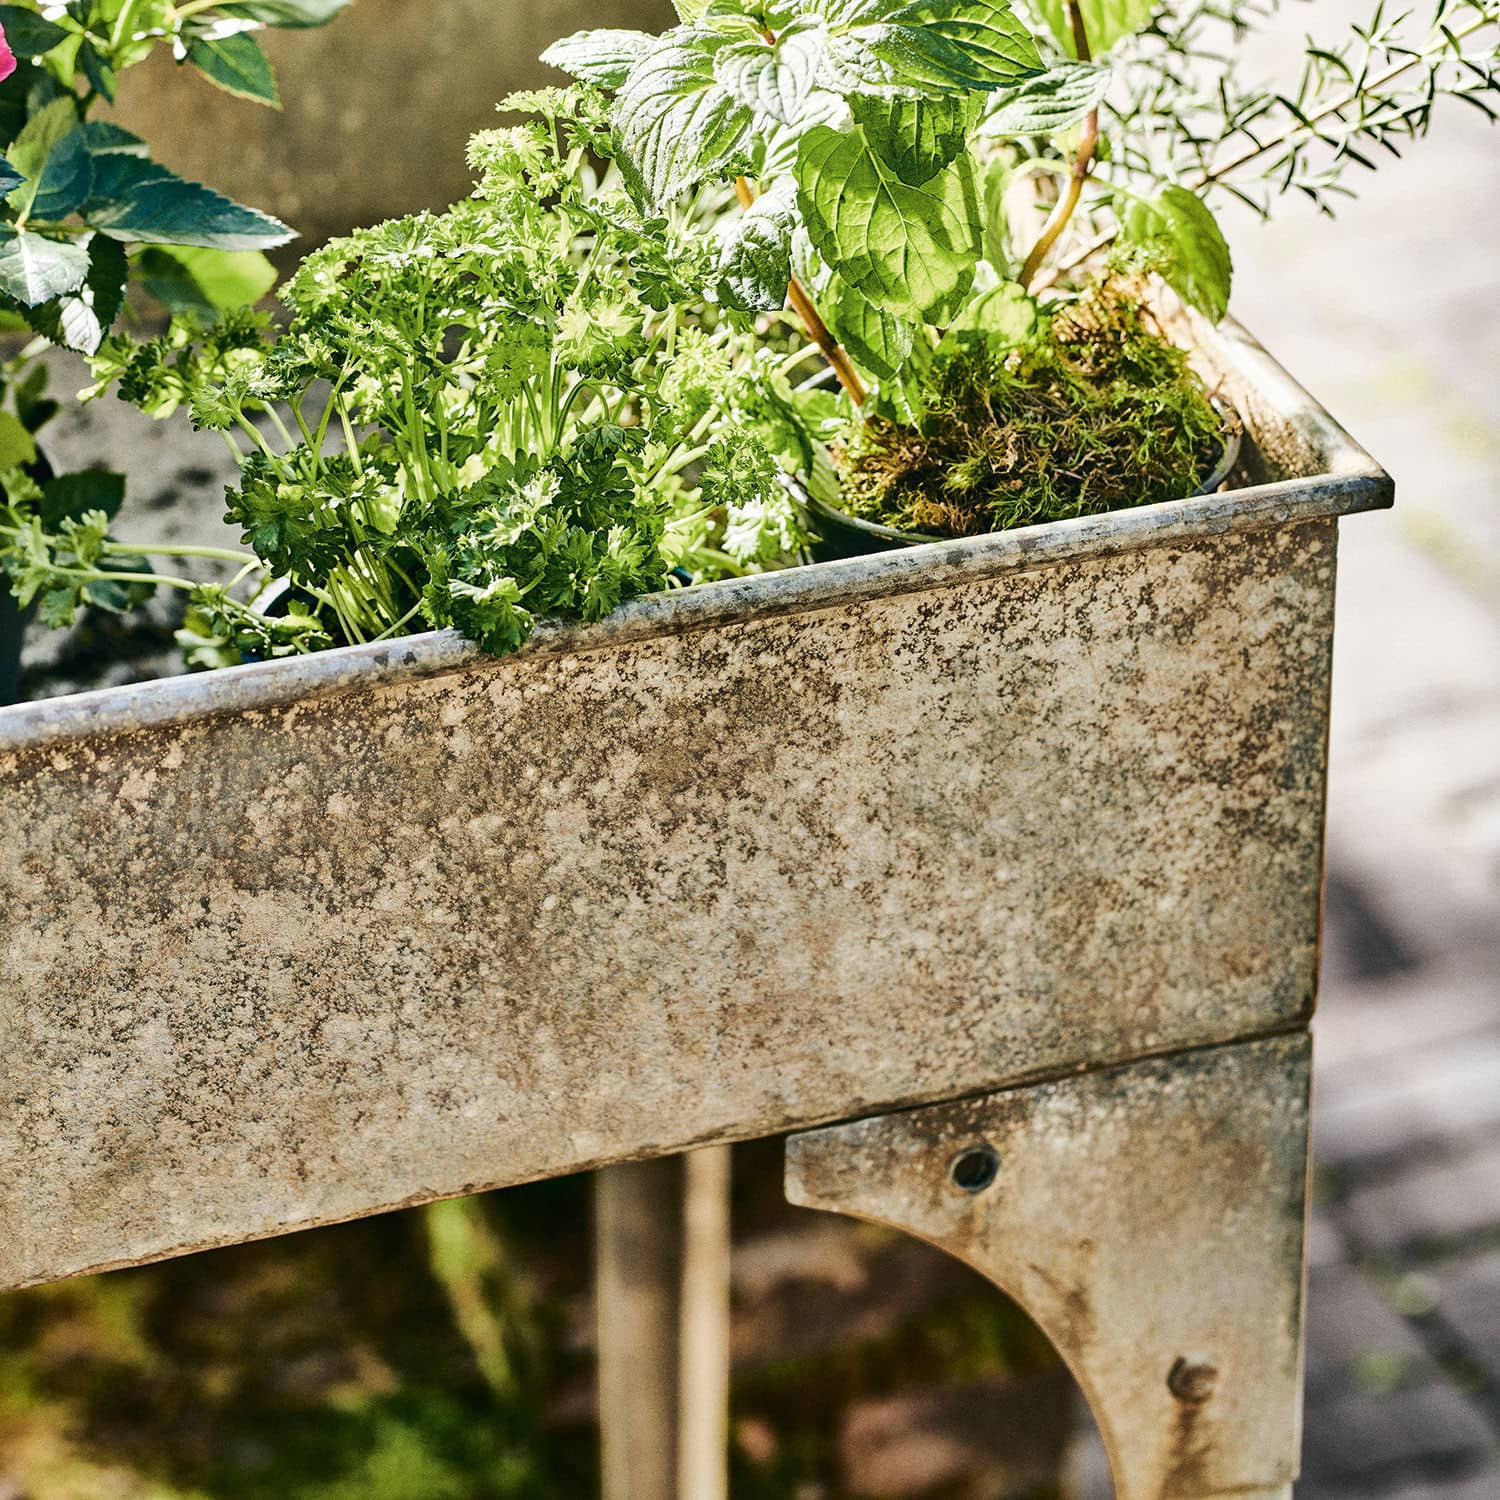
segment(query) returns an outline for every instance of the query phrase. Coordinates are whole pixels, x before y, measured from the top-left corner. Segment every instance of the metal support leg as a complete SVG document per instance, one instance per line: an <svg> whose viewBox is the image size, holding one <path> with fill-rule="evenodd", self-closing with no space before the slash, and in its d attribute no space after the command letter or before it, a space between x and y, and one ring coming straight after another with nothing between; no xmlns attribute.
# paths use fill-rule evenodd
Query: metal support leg
<svg viewBox="0 0 1500 1500"><path fill-rule="evenodd" d="M1091 1404L1109 1454L1117 1500L1290 1500L1300 1445L1301 1329L1310 1040L1304 1035L1211 1049L806 1133L787 1141L787 1193L790 1201L900 1227L964 1260L1017 1299L1058 1347Z"/></svg>

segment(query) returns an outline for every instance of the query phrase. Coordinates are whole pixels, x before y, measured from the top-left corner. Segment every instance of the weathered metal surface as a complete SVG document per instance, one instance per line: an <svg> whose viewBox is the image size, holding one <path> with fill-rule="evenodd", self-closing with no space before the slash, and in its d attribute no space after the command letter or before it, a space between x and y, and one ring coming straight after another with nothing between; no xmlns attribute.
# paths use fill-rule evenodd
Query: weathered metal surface
<svg viewBox="0 0 1500 1500"><path fill-rule="evenodd" d="M443 636L0 711L0 1288L722 1139L757 1135L1170 1049L1265 1033L1305 1017L1314 991L1335 515L1388 502L1389 483L1299 395L1235 396L1291 413L1273 450L1314 468L1230 495L827 566L640 603L593 630L561 630L498 664ZM1211 353L1276 388L1276 370L1246 342Z"/></svg>
<svg viewBox="0 0 1500 1500"><path fill-rule="evenodd" d="M1018 1299L1055 1343L1089 1398L1110 1456L1117 1500L1202 1500L1217 1495L1289 1496L1300 1443L1301 1323L1309 1049L1305 1035L1209 1050L793 1136L787 1146L787 1193L792 1202L895 1225L966 1261Z"/></svg>

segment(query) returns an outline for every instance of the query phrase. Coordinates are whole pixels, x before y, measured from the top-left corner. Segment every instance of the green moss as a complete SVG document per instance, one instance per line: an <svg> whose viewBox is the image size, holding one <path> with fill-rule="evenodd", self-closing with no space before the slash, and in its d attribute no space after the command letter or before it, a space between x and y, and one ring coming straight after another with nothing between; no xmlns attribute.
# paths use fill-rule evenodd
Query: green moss
<svg viewBox="0 0 1500 1500"><path fill-rule="evenodd" d="M853 515L910 532L964 536L1187 497L1197 491L1219 458L1223 422L1184 353L1155 332L1129 283L1112 279L1048 314L1031 340L1020 348L998 347L978 336L934 360L924 394L925 415L913 426L876 414L854 425L833 456L843 484L843 508Z"/></svg>

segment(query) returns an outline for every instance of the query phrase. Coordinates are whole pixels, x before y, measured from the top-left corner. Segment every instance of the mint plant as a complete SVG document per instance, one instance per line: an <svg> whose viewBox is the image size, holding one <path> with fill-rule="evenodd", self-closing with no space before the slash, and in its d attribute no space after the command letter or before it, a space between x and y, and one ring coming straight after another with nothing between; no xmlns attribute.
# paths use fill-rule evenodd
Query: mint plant
<svg viewBox="0 0 1500 1500"><path fill-rule="evenodd" d="M274 73L256 37L266 27L307 28L325 25L351 0L178 0L69 0L65 3L0 4L0 24L12 62L0 88L0 326L28 340L0 365L0 480L7 502L0 514L0 569L14 577L32 576L37 529L75 523L78 568L115 548L86 516L112 516L124 497L122 476L101 470L55 476L39 457L35 434L59 409L45 394L46 370L38 359L49 343L93 355L121 315L132 282L172 311L211 314L252 304L268 291L276 276L263 251L290 241L293 232L274 218L173 173L152 159L147 142L97 114L115 100L118 75L167 45L179 62L231 94L279 107ZM150 592L136 558L133 581L98 577L80 593L92 605L116 610ZM14 591L24 606L32 597L24 584Z"/></svg>
<svg viewBox="0 0 1500 1500"><path fill-rule="evenodd" d="M117 380L122 395L158 417L187 405L196 426L220 432L241 463L227 518L244 532L239 574L226 588L163 578L192 598L183 640L195 665L211 665L389 638L421 627L455 625L495 654L519 647L542 613L598 620L624 598L665 587L670 567L689 577L752 570L799 542L795 511L768 453L728 422L746 337L743 319L717 317L707 298L718 272L711 242L633 204L614 179L598 184L590 160L613 149L598 101L588 90L551 90L506 101L541 118L471 140L476 193L443 214L420 214L358 231L311 254L281 290L289 321L275 332L261 314L181 318L156 339L109 338L93 359L99 391ZM119 587L121 566L93 513L52 528L35 522L18 547L18 588L64 619L101 583ZM283 612L266 608L266 587L280 580L291 586Z"/></svg>
<svg viewBox="0 0 1500 1500"><path fill-rule="evenodd" d="M584 31L552 46L544 58L608 94L628 186L653 209L733 179L741 212L725 227L721 295L732 307L794 312L837 376L850 405L919 430L938 388L954 393L942 366L982 340L1001 353L1045 342L1059 293L1077 294L1100 251L1119 244L1130 276L1158 275L1211 321L1226 313L1233 263L1210 200L1230 193L1269 211L1267 196L1298 189L1326 209L1352 167L1374 165L1368 152L1425 132L1435 100L1448 95L1490 112L1496 95L1498 6L1491 0L1437 0L1423 17L1377 5L1369 24L1334 46L1309 41L1302 83L1290 93L1246 86L1237 76L1230 43L1276 7L1182 0L995 0L677 0L681 23L660 37L620 31ZM816 404L810 429L829 430L826 404Z"/></svg>

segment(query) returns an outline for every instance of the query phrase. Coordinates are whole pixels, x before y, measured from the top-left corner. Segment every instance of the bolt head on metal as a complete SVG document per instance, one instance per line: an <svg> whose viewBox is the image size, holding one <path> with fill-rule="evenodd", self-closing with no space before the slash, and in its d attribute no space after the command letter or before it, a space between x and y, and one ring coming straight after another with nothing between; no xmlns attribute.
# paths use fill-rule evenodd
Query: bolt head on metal
<svg viewBox="0 0 1500 1500"><path fill-rule="evenodd" d="M1172 1366L1167 1378L1168 1389L1178 1401L1189 1404L1197 1404L1207 1400L1214 1391L1219 1373L1217 1366L1208 1361L1194 1358L1179 1357Z"/></svg>
<svg viewBox="0 0 1500 1500"><path fill-rule="evenodd" d="M999 1159L994 1149L986 1143L981 1142L965 1148L951 1162L949 1172L951 1182L962 1191L971 1194L978 1194L993 1184L998 1173Z"/></svg>

